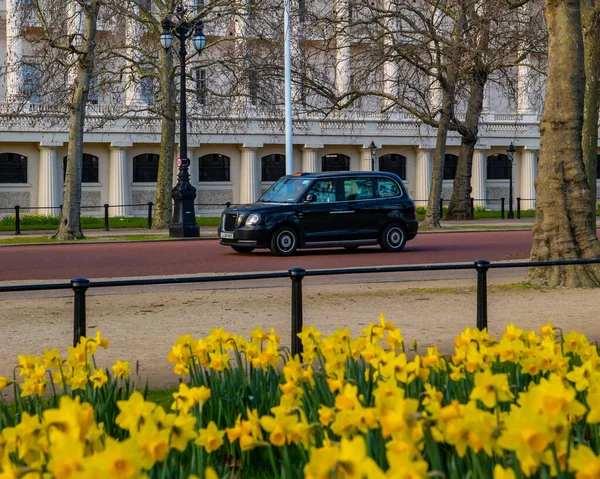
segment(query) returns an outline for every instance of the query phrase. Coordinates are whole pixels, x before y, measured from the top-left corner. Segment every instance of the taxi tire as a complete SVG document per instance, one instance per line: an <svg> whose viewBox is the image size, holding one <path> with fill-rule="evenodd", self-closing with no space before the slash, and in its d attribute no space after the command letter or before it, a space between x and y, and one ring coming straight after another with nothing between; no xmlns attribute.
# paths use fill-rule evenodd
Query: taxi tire
<svg viewBox="0 0 600 479"><path fill-rule="evenodd" d="M389 223L383 230L381 234L379 243L382 249L387 252L399 252L406 246L407 236L406 228L401 223Z"/></svg>
<svg viewBox="0 0 600 479"><path fill-rule="evenodd" d="M299 238L298 234L294 228L290 226L282 226L275 231L271 237L270 244L270 249L273 255L278 256L290 256L294 254L299 244Z"/></svg>

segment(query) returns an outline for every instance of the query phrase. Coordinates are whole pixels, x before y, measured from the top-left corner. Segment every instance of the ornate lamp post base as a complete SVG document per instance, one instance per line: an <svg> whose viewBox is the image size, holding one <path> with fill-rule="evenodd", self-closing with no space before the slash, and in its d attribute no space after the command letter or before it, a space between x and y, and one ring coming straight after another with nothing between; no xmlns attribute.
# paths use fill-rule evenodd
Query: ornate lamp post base
<svg viewBox="0 0 600 479"><path fill-rule="evenodd" d="M169 236L177 238L200 237L199 227L196 221L194 201L196 197L196 190L189 181L189 175L188 170L190 159L182 159L178 178L178 183L171 191L174 202L174 207L172 220L169 230Z"/></svg>

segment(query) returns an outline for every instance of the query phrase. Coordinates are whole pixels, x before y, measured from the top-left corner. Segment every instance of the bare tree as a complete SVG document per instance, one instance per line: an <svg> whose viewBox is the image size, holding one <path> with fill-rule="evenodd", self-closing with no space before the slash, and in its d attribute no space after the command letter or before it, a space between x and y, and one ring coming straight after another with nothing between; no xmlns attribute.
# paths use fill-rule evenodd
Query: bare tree
<svg viewBox="0 0 600 479"><path fill-rule="evenodd" d="M80 222L82 191L83 134L85 125L86 107L96 60L96 37L98 17L103 0L62 0L51 2L40 0L34 0L22 6L24 22L21 29L24 38L33 48L40 71L36 89L44 84L45 89L38 92L45 99L49 98L59 105L62 100L68 107L68 126L69 140L64 185L64 195L62 212L56 238L66 240L83 238ZM35 29L29 28L32 17L37 20ZM47 82L41 81L45 75ZM70 88L65 88L65 82Z"/></svg>
<svg viewBox="0 0 600 479"><path fill-rule="evenodd" d="M596 236L595 213L593 209L583 161L582 136L586 82L584 60L580 0L545 0L545 13L548 32L548 72L545 108L540 127L541 145L536 186L537 195L536 208L536 217L533 229L533 248L531 254L531 261L563 260L600 257L600 244ZM528 282L548 286L595 287L600 285L600 272L595 265L531 268L527 276Z"/></svg>

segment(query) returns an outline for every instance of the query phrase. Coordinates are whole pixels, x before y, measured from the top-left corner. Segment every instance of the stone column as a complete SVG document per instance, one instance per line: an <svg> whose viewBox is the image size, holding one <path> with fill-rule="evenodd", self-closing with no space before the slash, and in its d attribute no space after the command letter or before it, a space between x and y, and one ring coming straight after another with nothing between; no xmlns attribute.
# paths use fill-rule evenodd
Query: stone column
<svg viewBox="0 0 600 479"><path fill-rule="evenodd" d="M134 45L138 45L143 34L144 29L142 24L130 18L126 19L126 29L125 34L126 40L126 44L132 46L129 50L129 55L133 60L126 75L125 96L125 105L137 107L146 106L142 98L141 91L142 87L139 79L136 74L137 64L141 54L136 48L133 48ZM133 5L134 13L139 13L139 7Z"/></svg>
<svg viewBox="0 0 600 479"><path fill-rule="evenodd" d="M6 0L6 101L10 102L18 100L21 94L23 78L22 75L22 67L21 62L23 54L23 43L21 37L21 27L22 21L18 6L19 0Z"/></svg>
<svg viewBox="0 0 600 479"><path fill-rule="evenodd" d="M241 153L240 184L240 203L244 204L254 202L259 197L260 181L260 167L257 155L256 148L252 147L241 147Z"/></svg>
<svg viewBox="0 0 600 479"><path fill-rule="evenodd" d="M305 147L302 151L302 172L321 172L321 164L318 153L316 148Z"/></svg>
<svg viewBox="0 0 600 479"><path fill-rule="evenodd" d="M128 216L130 208L127 205L131 204L131 187L127 167L127 156L124 147L118 146L111 146L110 151L109 184L108 204L111 205L109 212L109 216Z"/></svg>
<svg viewBox="0 0 600 479"><path fill-rule="evenodd" d="M68 30L70 34L76 35L73 44L79 46L83 44L84 24L85 18L80 6L77 2L68 2ZM77 80L78 70L76 59L76 55L71 55L71 59L72 65L68 73L68 77L69 85L75 85Z"/></svg>
<svg viewBox="0 0 600 479"><path fill-rule="evenodd" d="M521 153L519 192L514 196L524 198L521 202L521 210L528 210L535 209L536 190L534 182L537 175L537 156L538 152L535 150L523 150ZM516 206L516 199L515 201L515 208Z"/></svg>
<svg viewBox="0 0 600 479"><path fill-rule="evenodd" d="M63 179L61 174L63 169L58 159L56 147L61 145L50 146L40 145L40 155L38 179L38 206L43 207L37 214L60 216L60 206L62 202L63 183Z"/></svg>
<svg viewBox="0 0 600 479"><path fill-rule="evenodd" d="M415 177L414 200L416 200L416 206L426 206L429 198L433 166L434 149L419 149L417 151L415 173Z"/></svg>
<svg viewBox="0 0 600 479"><path fill-rule="evenodd" d="M473 156L473 164L471 180L472 186L472 190L471 197L475 199L474 204L475 207L481 207L486 208L487 193L486 188L487 175L486 166L486 152L482 149L475 149Z"/></svg>
<svg viewBox="0 0 600 479"><path fill-rule="evenodd" d="M347 2L351 0L334 0L334 6L337 16L339 30L336 34L335 69L335 88L338 96L348 92L351 87L350 42L343 30L349 27L349 23Z"/></svg>
<svg viewBox="0 0 600 479"><path fill-rule="evenodd" d="M531 99L532 91L532 85L531 68L527 65L518 65L517 90L517 109L518 113L527 114L531 113L532 105ZM530 64L532 58L528 55L526 63Z"/></svg>
<svg viewBox="0 0 600 479"><path fill-rule="evenodd" d="M368 146L364 146L360 152L360 171L371 171L372 169L371 155ZM378 162L376 157L373 168L373 171L378 171Z"/></svg>

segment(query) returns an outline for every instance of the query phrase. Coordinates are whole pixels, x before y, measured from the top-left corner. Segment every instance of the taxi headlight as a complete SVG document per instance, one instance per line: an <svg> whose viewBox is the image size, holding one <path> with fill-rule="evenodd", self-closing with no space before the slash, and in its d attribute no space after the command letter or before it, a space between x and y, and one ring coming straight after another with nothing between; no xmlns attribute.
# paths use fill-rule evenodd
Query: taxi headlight
<svg viewBox="0 0 600 479"><path fill-rule="evenodd" d="M260 222L261 218L259 214L250 214L247 219L246 221L246 225L249 226L254 226L258 224Z"/></svg>

